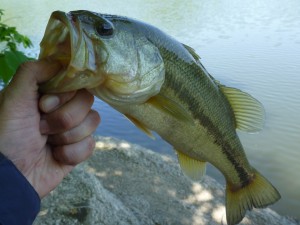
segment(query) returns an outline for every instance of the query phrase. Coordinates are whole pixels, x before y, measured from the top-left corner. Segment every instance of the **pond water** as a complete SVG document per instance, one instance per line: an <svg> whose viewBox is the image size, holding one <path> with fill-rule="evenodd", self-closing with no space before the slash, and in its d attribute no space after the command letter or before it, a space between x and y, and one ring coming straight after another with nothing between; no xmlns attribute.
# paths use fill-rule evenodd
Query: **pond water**
<svg viewBox="0 0 300 225"><path fill-rule="evenodd" d="M249 93L263 103L266 111L266 123L263 131L256 134L238 133L251 163L278 188L283 198L271 207L281 214L300 218L300 50L300 0L290 0L283 2L279 0L209 0L191 0L187 1L175 0L164 1L160 0L129 0L125 1L109 0L74 1L68 0L32 0L28 1L18 0L1 0L1 6L5 11L5 22L16 27L20 32L29 36L35 44L31 52L33 56L37 56L41 39L48 19L52 11L57 10L68 11L78 9L85 9L105 13L129 16L155 25L184 43L194 48L199 54L206 69L217 79L228 86L239 88ZM94 106L102 115L102 125L98 128L96 133L103 136L112 136L136 143L158 152L175 156L170 146L158 137L154 142L132 125L118 113L102 102L97 100ZM223 182L223 178L214 168L208 167L208 174Z"/></svg>

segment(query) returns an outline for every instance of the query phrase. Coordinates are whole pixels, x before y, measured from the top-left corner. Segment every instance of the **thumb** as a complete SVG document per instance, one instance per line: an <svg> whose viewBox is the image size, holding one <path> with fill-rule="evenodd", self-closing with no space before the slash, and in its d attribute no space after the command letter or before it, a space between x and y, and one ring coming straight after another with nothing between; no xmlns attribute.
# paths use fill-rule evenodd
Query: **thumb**
<svg viewBox="0 0 300 225"><path fill-rule="evenodd" d="M61 67L59 63L55 62L52 62L45 59L41 60L24 62L18 69L11 82L9 86L13 86L13 88L11 89L17 90L21 94L28 94L28 92L34 92L38 90L38 85L48 80L56 74L58 73Z"/></svg>

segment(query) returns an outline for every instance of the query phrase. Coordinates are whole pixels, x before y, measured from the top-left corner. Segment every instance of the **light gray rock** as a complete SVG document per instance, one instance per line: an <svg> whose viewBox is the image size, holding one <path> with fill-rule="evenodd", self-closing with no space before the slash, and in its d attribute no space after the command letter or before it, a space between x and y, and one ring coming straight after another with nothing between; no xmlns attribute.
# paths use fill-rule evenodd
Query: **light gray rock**
<svg viewBox="0 0 300 225"><path fill-rule="evenodd" d="M226 224L224 201L224 188L212 178L206 176L201 182L193 182L183 175L176 161L166 156L161 155L127 142L110 138L97 137L96 151L90 159L73 170L71 174L65 179L61 185L42 201L42 209L34 224L50 225L77 224L91 225L95 224L112 225L165 225L169 224L206 225ZM295 225L300 223L290 218L282 217L270 209L255 209L247 214L240 224L249 225Z"/></svg>

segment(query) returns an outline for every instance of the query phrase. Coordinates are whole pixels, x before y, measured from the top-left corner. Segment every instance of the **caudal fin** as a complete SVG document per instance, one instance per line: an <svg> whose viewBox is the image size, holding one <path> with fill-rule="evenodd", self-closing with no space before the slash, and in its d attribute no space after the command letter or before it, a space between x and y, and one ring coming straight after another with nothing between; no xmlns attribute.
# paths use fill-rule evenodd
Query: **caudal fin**
<svg viewBox="0 0 300 225"><path fill-rule="evenodd" d="M274 203L280 199L280 195L278 191L273 187L271 183L262 176L259 172L255 171L255 175L253 180L246 186L236 190L231 186L227 182L226 193L226 216L228 225L233 225L239 223L244 217L247 210L251 210L253 208L263 208L269 205Z"/></svg>

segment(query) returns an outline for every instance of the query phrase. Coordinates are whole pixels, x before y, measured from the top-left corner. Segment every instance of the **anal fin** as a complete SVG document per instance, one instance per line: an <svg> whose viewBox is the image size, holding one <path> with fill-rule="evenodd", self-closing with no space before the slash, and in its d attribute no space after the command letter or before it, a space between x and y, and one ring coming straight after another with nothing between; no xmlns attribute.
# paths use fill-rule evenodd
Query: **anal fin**
<svg viewBox="0 0 300 225"><path fill-rule="evenodd" d="M191 179L197 181L195 180L199 180L205 175L206 169L206 163L207 162L194 159L176 150L178 159L178 161L182 170L186 176L187 176Z"/></svg>
<svg viewBox="0 0 300 225"><path fill-rule="evenodd" d="M141 122L135 118L127 114L124 114L125 117L129 120L138 128L146 134L152 139L156 139L155 138L152 133L150 129L145 125Z"/></svg>

